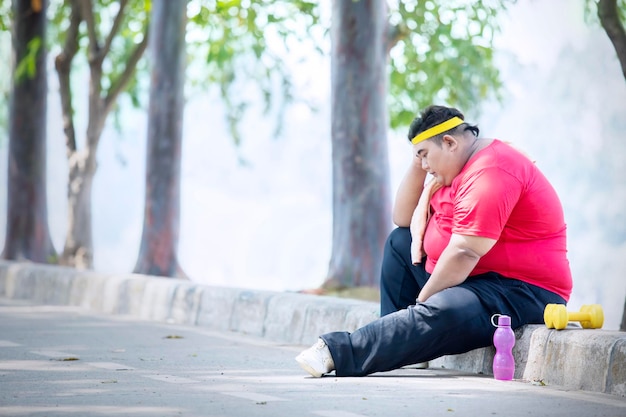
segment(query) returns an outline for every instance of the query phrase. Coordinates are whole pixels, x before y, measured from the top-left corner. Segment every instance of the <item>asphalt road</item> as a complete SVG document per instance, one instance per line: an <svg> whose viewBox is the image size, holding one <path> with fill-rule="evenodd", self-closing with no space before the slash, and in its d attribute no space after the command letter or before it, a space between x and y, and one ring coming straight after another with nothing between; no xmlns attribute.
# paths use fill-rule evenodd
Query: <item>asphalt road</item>
<svg viewBox="0 0 626 417"><path fill-rule="evenodd" d="M138 321L129 317L95 315L76 308L53 306L38 306L0 298L0 416L310 416L335 417L396 416L454 417L463 416L513 416L626 417L626 398L578 391L568 391L521 381L502 382L486 376L470 375L448 370L431 370L403 369L362 378L337 378L331 375L320 379L308 378L293 360L302 346L282 345L236 333L217 333L201 328L162 323Z"/></svg>

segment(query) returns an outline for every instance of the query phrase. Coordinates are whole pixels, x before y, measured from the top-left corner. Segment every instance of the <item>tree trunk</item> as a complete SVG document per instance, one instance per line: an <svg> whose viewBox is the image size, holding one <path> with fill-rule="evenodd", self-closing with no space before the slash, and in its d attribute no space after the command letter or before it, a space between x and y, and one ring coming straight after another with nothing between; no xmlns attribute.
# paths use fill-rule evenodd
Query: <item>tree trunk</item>
<svg viewBox="0 0 626 417"><path fill-rule="evenodd" d="M83 152L74 152L69 159L68 210L68 225L62 260L62 264L81 269L90 269L93 265L93 253L91 202L93 180L96 170L95 157L90 149L86 148Z"/></svg>
<svg viewBox="0 0 626 417"><path fill-rule="evenodd" d="M626 78L626 32L623 24L620 19L617 6L617 0L599 0L597 7L598 7L598 16L602 26L607 34L613 45L620 63L625 80Z"/></svg>
<svg viewBox="0 0 626 417"><path fill-rule="evenodd" d="M46 123L47 101L46 42L46 19L47 1L33 3L29 0L14 0L14 11L13 48L14 53L13 82L10 103L9 154L8 160L7 221L5 244L2 258L16 260L26 259L36 262L53 262L57 258L50 236L47 215L46 168ZM27 57L33 41L39 39L39 47L36 52L34 73L16 74L16 68Z"/></svg>
<svg viewBox="0 0 626 417"><path fill-rule="evenodd" d="M148 123L148 134L144 222L139 255L134 272L160 276L185 278L177 260L177 250L179 234L179 211L180 177L183 111L184 107L183 93L185 69L185 48L186 2L176 2L168 0L154 0L152 6L150 53L152 63Z"/></svg>
<svg viewBox="0 0 626 417"><path fill-rule="evenodd" d="M388 155L387 147L386 86L387 42L387 10L385 2L376 0L344 1L335 0L332 7L331 49L331 76L332 114L331 119L333 182L333 221L332 252L328 276L323 286L327 289L379 285L383 246L391 227Z"/></svg>
<svg viewBox="0 0 626 417"><path fill-rule="evenodd" d="M68 150L69 175L68 182L68 224L66 238L61 263L70 266L81 269L92 269L94 257L93 250L91 201L92 199L92 186L97 167L96 156L98 145L108 113L101 95L100 83L102 76L101 62L90 62L91 71L90 82L87 139L84 149L80 150L76 149Z"/></svg>
<svg viewBox="0 0 626 417"><path fill-rule="evenodd" d="M597 7L598 16L602 26L613 45L622 69L623 75L626 81L626 31L623 24L620 19L617 6L617 0L599 0ZM626 300L625 300L623 313L620 328L621 331L626 331Z"/></svg>

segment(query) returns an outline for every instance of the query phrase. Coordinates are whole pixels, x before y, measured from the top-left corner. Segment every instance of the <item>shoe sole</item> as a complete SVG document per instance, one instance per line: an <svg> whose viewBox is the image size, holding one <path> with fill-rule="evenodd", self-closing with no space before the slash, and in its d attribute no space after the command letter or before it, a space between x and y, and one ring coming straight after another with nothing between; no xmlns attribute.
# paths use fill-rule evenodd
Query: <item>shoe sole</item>
<svg viewBox="0 0 626 417"><path fill-rule="evenodd" d="M323 374L317 371L308 364L308 363L298 356L295 359L301 367L301 368L307 372L312 376L316 378L320 378Z"/></svg>
<svg viewBox="0 0 626 417"><path fill-rule="evenodd" d="M401 367L404 369L429 369L429 362L421 362L423 363L418 363L405 366Z"/></svg>

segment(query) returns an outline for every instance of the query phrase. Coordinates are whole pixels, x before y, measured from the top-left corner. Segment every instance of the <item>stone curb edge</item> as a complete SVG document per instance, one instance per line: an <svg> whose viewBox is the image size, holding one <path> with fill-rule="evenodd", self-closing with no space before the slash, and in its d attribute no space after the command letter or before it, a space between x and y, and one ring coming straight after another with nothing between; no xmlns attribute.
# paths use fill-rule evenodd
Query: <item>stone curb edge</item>
<svg viewBox="0 0 626 417"><path fill-rule="evenodd" d="M379 317L379 306L375 303L349 299L303 294L208 286L191 282L136 274L110 275L55 266L25 262L0 261L0 296L12 299L23 299L46 304L76 306L100 313L130 315L140 319L200 326L214 330L239 332L265 338L280 343L306 345L314 343L318 335L337 330L353 331ZM513 351L516 361L515 378L573 389L626 396L626 332L572 328L559 331L532 324L516 331L516 344ZM494 348L483 348L459 355L445 356L429 363L431 367L440 367L474 373L491 375Z"/></svg>

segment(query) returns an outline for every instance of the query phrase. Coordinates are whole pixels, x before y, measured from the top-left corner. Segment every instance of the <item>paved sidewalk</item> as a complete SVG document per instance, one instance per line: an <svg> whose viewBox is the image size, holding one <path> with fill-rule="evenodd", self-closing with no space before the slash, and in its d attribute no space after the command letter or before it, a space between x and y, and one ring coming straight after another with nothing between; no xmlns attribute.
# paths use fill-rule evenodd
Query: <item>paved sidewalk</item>
<svg viewBox="0 0 626 417"><path fill-rule="evenodd" d="M267 416L278 417L309 416L335 417L440 416L507 416L619 417L626 415L626 399L612 395L567 390L518 381L504 382L488 377L447 370L426 370L404 369L362 378L338 378L331 376L318 379L307 377L293 359L302 347L298 345L283 344L227 331L212 331L196 326L141 321L127 316L98 315L77 307L37 305L24 301L0 299L0 416Z"/></svg>
<svg viewBox="0 0 626 417"><path fill-rule="evenodd" d="M218 332L237 332L262 338L272 342L294 345L311 345L321 333L340 330L352 331L378 318L379 306L374 303L331 297L209 286L191 282L133 274L113 275L40 264L0 261L0 297L43 304L81 307L96 313L131 316L143 320L191 325ZM569 389L610 394L626 398L626 332L575 328L563 330L548 329L543 325L531 325L517 330L513 354L516 361L516 378L528 381L540 381ZM490 347L471 351L465 354L445 356L431 362L431 368L444 368L491 376L494 348Z"/></svg>

